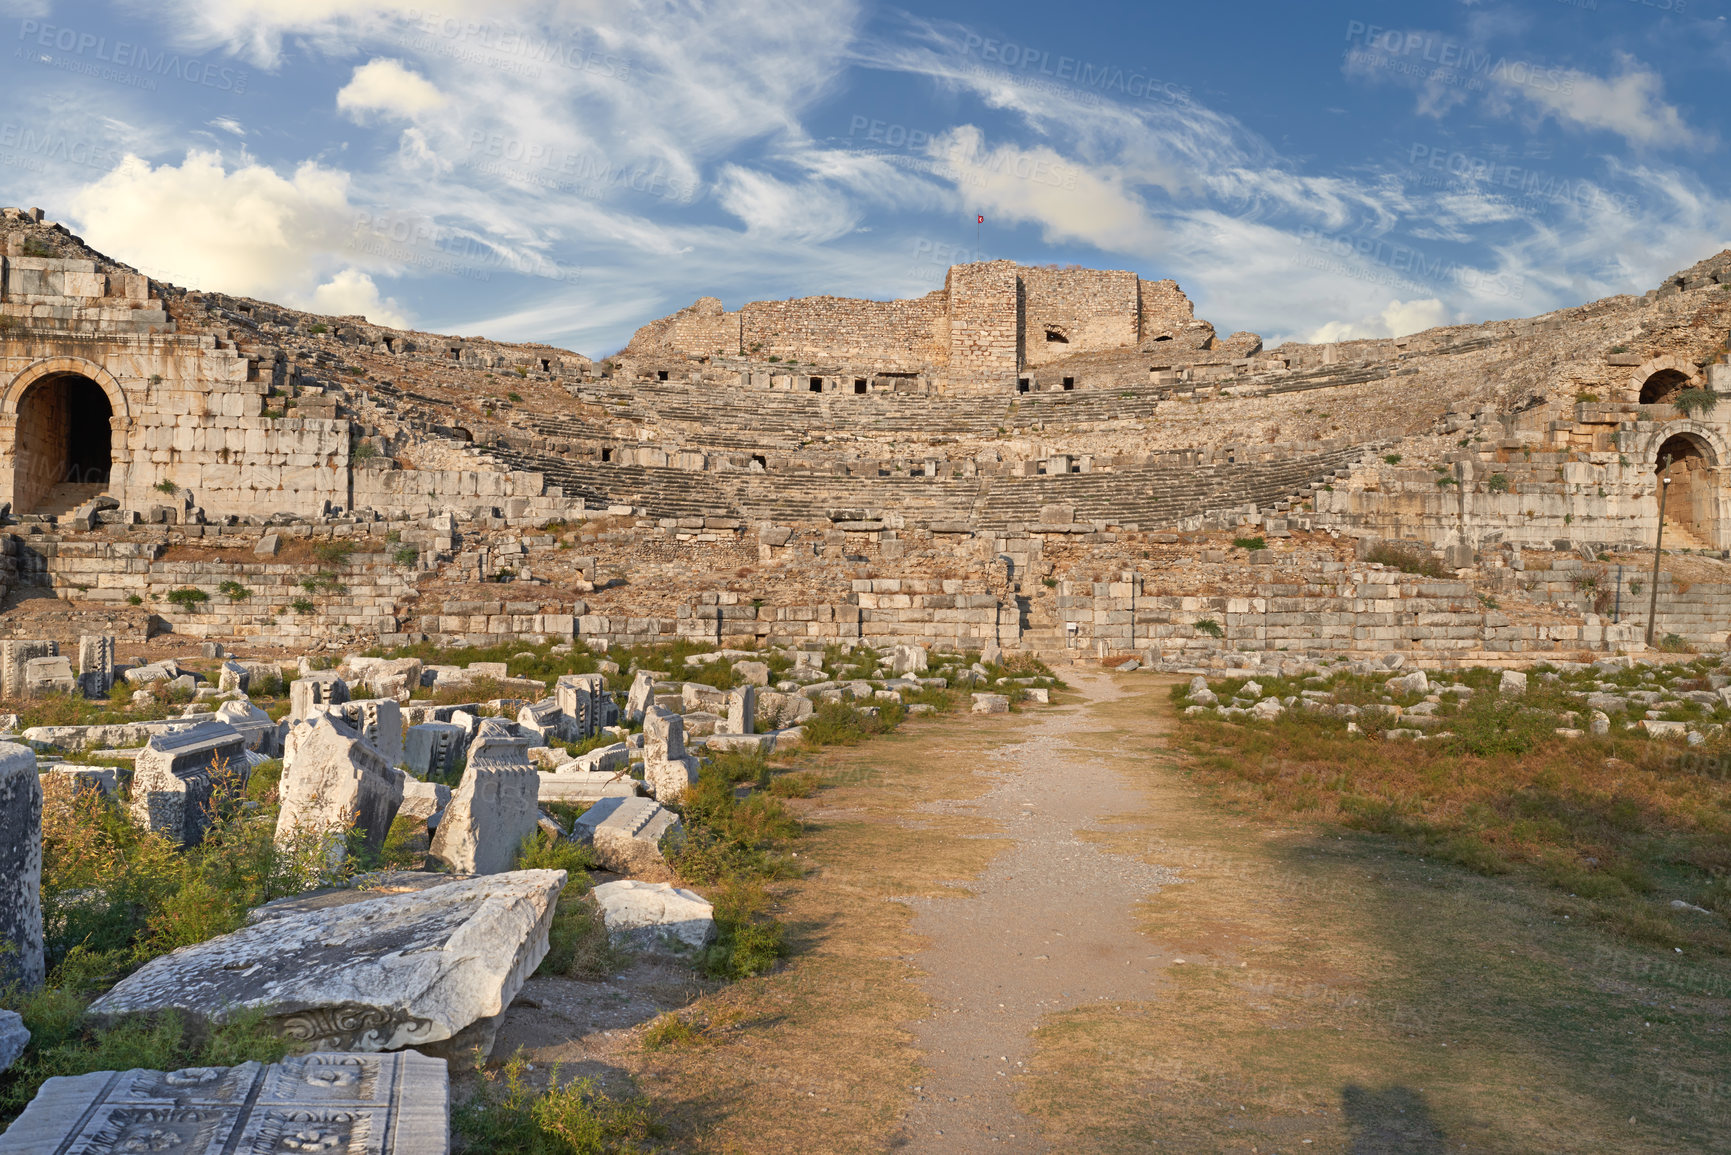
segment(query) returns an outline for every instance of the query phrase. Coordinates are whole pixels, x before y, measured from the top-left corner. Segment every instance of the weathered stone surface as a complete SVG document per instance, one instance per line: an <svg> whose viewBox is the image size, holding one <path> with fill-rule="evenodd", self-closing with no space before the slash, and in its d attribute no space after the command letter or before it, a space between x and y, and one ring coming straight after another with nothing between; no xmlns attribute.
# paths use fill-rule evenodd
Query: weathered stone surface
<svg viewBox="0 0 1731 1155"><path fill-rule="evenodd" d="M403 797L397 814L426 823L429 829L435 829L453 794L449 786L427 782L403 774Z"/></svg>
<svg viewBox="0 0 1731 1155"><path fill-rule="evenodd" d="M7 1070L19 1057L28 1043L31 1036L18 1013L7 1010L0 1010L0 1072ZM0 1144L5 1141L0 1136Z"/></svg>
<svg viewBox="0 0 1731 1155"><path fill-rule="evenodd" d="M343 708L343 714L353 728L379 752L390 766L397 766L404 761L404 725L401 707L394 699L380 698L347 702Z"/></svg>
<svg viewBox="0 0 1731 1155"><path fill-rule="evenodd" d="M1686 724L1681 722L1650 719L1644 719L1639 724L1647 733L1650 737L1677 740L1682 740L1686 738L1688 733Z"/></svg>
<svg viewBox="0 0 1731 1155"><path fill-rule="evenodd" d="M644 781L651 794L661 802L677 802L698 778L699 761L686 753L683 718L676 713L658 706L648 707L644 720Z"/></svg>
<svg viewBox="0 0 1731 1155"><path fill-rule="evenodd" d="M1517 695L1525 694L1528 687L1527 674L1511 670L1504 670L1501 675L1498 688L1498 694Z"/></svg>
<svg viewBox="0 0 1731 1155"><path fill-rule="evenodd" d="M196 1021L222 1021L243 1008L260 1010L279 1033L308 1049L382 1051L444 1043L500 1015L545 955L555 901L566 880L565 871L535 870L480 877L318 909L286 913L153 960L91 1005L92 1014L114 1016L178 1009Z"/></svg>
<svg viewBox="0 0 1731 1155"><path fill-rule="evenodd" d="M649 705L653 702L655 680L650 672L641 670L636 673L627 698L626 717L628 722L635 723L643 719Z"/></svg>
<svg viewBox="0 0 1731 1155"><path fill-rule="evenodd" d="M577 819L570 836L573 840L593 846L604 867L608 870L638 878L659 881L672 879L673 875L661 848L663 839L676 839L684 831L677 815L649 798L603 798Z"/></svg>
<svg viewBox="0 0 1731 1155"><path fill-rule="evenodd" d="M286 761L279 789L281 804L274 837L280 847L308 837L326 840L326 861L335 866L344 858L347 831L355 829L372 852L379 852L403 800L405 775L390 764L374 745L330 713L316 716L297 727L298 739L292 758Z"/></svg>
<svg viewBox="0 0 1731 1155"><path fill-rule="evenodd" d="M775 749L778 741L778 731L759 734L715 734L703 739L702 746L705 751L727 751L756 752L768 755Z"/></svg>
<svg viewBox="0 0 1731 1155"><path fill-rule="evenodd" d="M251 764L245 757L245 738L229 724L212 720L153 734L138 757L129 807L134 819L184 846L199 843L210 818L210 806L217 790L234 791L244 786Z"/></svg>
<svg viewBox="0 0 1731 1155"><path fill-rule="evenodd" d="M748 685L730 691L727 698L726 734L747 735L755 732L757 690L754 686Z"/></svg>
<svg viewBox="0 0 1731 1155"><path fill-rule="evenodd" d="M319 708L342 704L348 701L350 697L348 685L334 673L324 672L296 679L289 685L291 706L289 716L291 720L298 721L308 717Z"/></svg>
<svg viewBox="0 0 1731 1155"><path fill-rule="evenodd" d="M1423 670L1415 670L1410 674L1390 679L1386 684L1388 691L1393 695L1425 694L1430 691L1430 684Z"/></svg>
<svg viewBox="0 0 1731 1155"><path fill-rule="evenodd" d="M29 659L24 666L24 691L27 696L42 696L54 693L71 694L77 689L77 680L68 657L62 656L52 656Z"/></svg>
<svg viewBox="0 0 1731 1155"><path fill-rule="evenodd" d="M220 704L216 711L216 719L233 727L242 735L247 749L261 752L273 757L281 754L277 740L278 727L265 711L245 700L235 700Z"/></svg>
<svg viewBox="0 0 1731 1155"><path fill-rule="evenodd" d="M563 721L559 736L567 741L583 741L600 732L603 727L612 724L617 713L616 703L607 691L604 674L561 675L555 682L554 697Z"/></svg>
<svg viewBox="0 0 1731 1155"><path fill-rule="evenodd" d="M605 883L594 888L593 894L602 912L607 930L617 943L639 948L671 947L676 950L698 950L714 941L716 934L712 905L694 892L668 884L627 879Z"/></svg>
<svg viewBox="0 0 1731 1155"><path fill-rule="evenodd" d="M116 768L65 764L50 766L42 776L45 786L51 781L63 783L73 789L94 789L107 796L113 796L119 788Z"/></svg>
<svg viewBox="0 0 1731 1155"><path fill-rule="evenodd" d="M0 1140L0 1155L120 1155L137 1152L231 1152L258 1155L267 1152L325 1152L335 1155L444 1155L449 1151L449 1093L446 1061L410 1052L388 1055L318 1052L267 1065L254 1062L231 1068L198 1068L168 1072L137 1069L52 1078Z"/></svg>
<svg viewBox="0 0 1731 1155"><path fill-rule="evenodd" d="M408 727L405 736L405 762L410 772L420 778L431 774L445 774L463 757L467 732L464 727L450 722L427 722Z"/></svg>
<svg viewBox="0 0 1731 1155"><path fill-rule="evenodd" d="M18 744L0 742L0 988L16 982L28 988L38 986L44 978L43 929L40 896L42 857L41 832L42 791L34 752Z"/></svg>
<svg viewBox="0 0 1731 1155"><path fill-rule="evenodd" d="M539 776L527 757L528 739L517 735L509 724L492 718L482 720L469 750L465 772L440 822L432 846L431 855L461 873L490 874L511 870L521 842L537 829Z"/></svg>
<svg viewBox="0 0 1731 1155"><path fill-rule="evenodd" d="M747 685L761 687L767 686L769 682L769 667L766 663L758 661L738 661L733 664L732 669L737 676L744 680Z"/></svg>
<svg viewBox="0 0 1731 1155"><path fill-rule="evenodd" d="M890 670L897 675L905 675L924 671L928 669L928 654L924 646L906 644L893 647L890 656Z"/></svg>
<svg viewBox="0 0 1731 1155"><path fill-rule="evenodd" d="M598 772L572 772L568 773L543 773L539 775L538 798L541 803L591 803L605 797L629 797L637 795L638 783L634 779L614 773Z"/></svg>
<svg viewBox="0 0 1731 1155"><path fill-rule="evenodd" d="M78 645L78 686L81 693L90 698L103 698L108 696L114 684L114 637L110 635L81 635Z"/></svg>
<svg viewBox="0 0 1731 1155"><path fill-rule="evenodd" d="M991 693L972 693L971 698L971 712L977 714L996 714L1009 712L1009 700L1007 695Z"/></svg>
<svg viewBox="0 0 1731 1155"><path fill-rule="evenodd" d="M630 747L623 741L589 751L564 764L559 772L600 772L615 773L626 768L629 763Z"/></svg>

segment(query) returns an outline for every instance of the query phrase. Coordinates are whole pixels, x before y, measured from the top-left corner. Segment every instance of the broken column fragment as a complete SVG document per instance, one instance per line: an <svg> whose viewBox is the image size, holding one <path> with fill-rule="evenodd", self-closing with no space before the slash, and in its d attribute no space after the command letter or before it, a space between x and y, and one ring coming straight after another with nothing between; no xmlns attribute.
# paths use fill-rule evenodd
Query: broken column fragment
<svg viewBox="0 0 1731 1155"><path fill-rule="evenodd" d="M28 989L40 985L44 977L44 945L40 890L42 859L41 811L43 798L35 753L27 747L9 742L0 742L0 990L16 982Z"/></svg>
<svg viewBox="0 0 1731 1155"><path fill-rule="evenodd" d="M522 841L538 829L538 775L527 754L529 742L508 723L490 718L481 720L468 751L465 771L439 824L432 846L432 856L461 873L490 874L511 870Z"/></svg>
<svg viewBox="0 0 1731 1155"><path fill-rule="evenodd" d="M245 756L246 740L231 724L211 720L152 735L138 756L129 807L135 821L185 847L199 843L210 820L213 801L219 791L235 792L244 786L251 764Z"/></svg>
<svg viewBox="0 0 1731 1155"><path fill-rule="evenodd" d="M316 716L297 727L297 740L292 758L286 762L279 789L281 806L275 831L276 845L284 848L303 836L325 840L325 862L334 867L345 857L347 833L353 828L371 852L379 853L403 799L403 773L392 766L372 743L330 713Z"/></svg>

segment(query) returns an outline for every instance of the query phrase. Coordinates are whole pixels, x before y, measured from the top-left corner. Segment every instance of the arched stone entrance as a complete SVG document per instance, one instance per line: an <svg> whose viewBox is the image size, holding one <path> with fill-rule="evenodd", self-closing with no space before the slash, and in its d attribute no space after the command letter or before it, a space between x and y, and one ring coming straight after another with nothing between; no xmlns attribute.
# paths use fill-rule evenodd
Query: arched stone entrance
<svg viewBox="0 0 1731 1155"><path fill-rule="evenodd" d="M1671 483L1665 507L1667 525L1684 530L1683 536L1695 538L1702 546L1717 547L1721 545L1721 473L1714 446L1700 434L1686 431L1671 434L1659 444L1654 454L1653 467L1661 479L1669 479Z"/></svg>
<svg viewBox="0 0 1731 1155"><path fill-rule="evenodd" d="M113 465L112 425L113 409L104 388L89 377L69 372L45 376L31 383L18 398L13 457L13 500L15 512L32 512L52 495L75 504L104 491L109 482Z"/></svg>
<svg viewBox="0 0 1731 1155"><path fill-rule="evenodd" d="M1671 354L1651 359L1634 370L1628 383L1629 393L1626 399L1643 405L1664 404L1674 400L1675 396L1684 389L1700 384L1698 369L1691 363Z"/></svg>

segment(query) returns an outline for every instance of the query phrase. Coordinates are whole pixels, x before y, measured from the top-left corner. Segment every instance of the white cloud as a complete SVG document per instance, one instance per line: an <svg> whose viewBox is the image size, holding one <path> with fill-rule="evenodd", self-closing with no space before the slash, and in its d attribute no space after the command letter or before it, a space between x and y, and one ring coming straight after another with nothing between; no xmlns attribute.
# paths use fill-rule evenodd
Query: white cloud
<svg viewBox="0 0 1731 1155"><path fill-rule="evenodd" d="M716 191L718 202L746 225L749 233L783 237L802 243L817 243L832 240L851 231L855 223L855 215L834 188L816 182L786 183L767 173L729 164L722 168Z"/></svg>
<svg viewBox="0 0 1731 1155"><path fill-rule="evenodd" d="M412 119L443 106L448 100L438 87L421 75L408 69L401 61L388 58L376 58L354 69L350 82L337 92L336 106L358 123L364 123L371 113L403 119Z"/></svg>
<svg viewBox="0 0 1731 1155"><path fill-rule="evenodd" d="M932 153L951 170L960 200L993 220L1038 224L1048 242L1081 241L1106 251L1150 255L1160 247L1161 231L1138 196L1128 188L1124 177L1108 165L1080 166L1047 147L1022 148L1008 143L987 151L981 131L972 125L957 128L933 143Z"/></svg>
<svg viewBox="0 0 1731 1155"><path fill-rule="evenodd" d="M1312 343L1324 343L1356 339L1398 337L1450 323L1449 311L1439 298L1408 301L1390 300L1380 314L1353 322L1331 321L1317 328L1306 340Z"/></svg>
<svg viewBox="0 0 1731 1155"><path fill-rule="evenodd" d="M310 311L333 315L363 315L372 323L401 328L409 327L408 319L396 301L382 298L376 285L369 274L350 267L341 270L330 280L315 289L310 300Z"/></svg>
<svg viewBox="0 0 1731 1155"><path fill-rule="evenodd" d="M1517 83L1514 71L1504 73L1500 89L1505 98L1519 95L1538 110L1539 118L1553 117L1564 126L1613 132L1637 148L1707 144L1709 138L1690 127L1677 107L1663 100L1661 75L1626 54L1619 54L1619 72L1615 77L1603 78L1576 69L1564 70L1556 83Z"/></svg>
<svg viewBox="0 0 1731 1155"><path fill-rule="evenodd" d="M192 151L181 164L154 166L130 154L112 171L71 197L72 215L91 246L143 270L180 284L290 302L310 291L354 216L348 202L349 174L307 161L286 179L267 167L249 162L227 172L217 152Z"/></svg>

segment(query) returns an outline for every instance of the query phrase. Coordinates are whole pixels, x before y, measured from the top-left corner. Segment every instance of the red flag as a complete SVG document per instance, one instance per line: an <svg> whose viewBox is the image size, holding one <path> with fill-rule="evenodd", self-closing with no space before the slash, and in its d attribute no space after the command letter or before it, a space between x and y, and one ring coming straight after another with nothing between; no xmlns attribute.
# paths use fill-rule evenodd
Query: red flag
<svg viewBox="0 0 1731 1155"><path fill-rule="evenodd" d="M983 215L977 215L977 224L983 224L984 219Z"/></svg>

